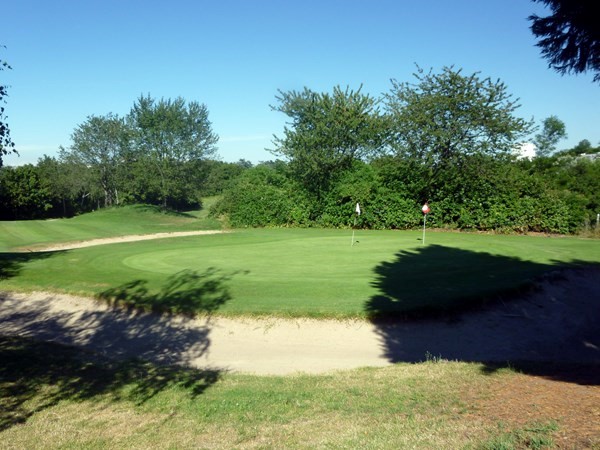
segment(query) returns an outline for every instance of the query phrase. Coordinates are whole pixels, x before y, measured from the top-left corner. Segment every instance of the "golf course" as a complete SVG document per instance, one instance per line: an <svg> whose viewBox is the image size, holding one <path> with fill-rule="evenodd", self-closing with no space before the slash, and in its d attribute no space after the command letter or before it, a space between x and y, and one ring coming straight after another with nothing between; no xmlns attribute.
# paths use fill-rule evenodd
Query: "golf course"
<svg viewBox="0 0 600 450"><path fill-rule="evenodd" d="M0 421L1 448L41 447L51 438L52 446L101 446L142 448L157 440L169 447L193 447L200 432L206 447L393 447L546 448L561 437L577 445L598 444L598 428L587 420L597 410L598 336L590 325L595 319L600 241L584 238L464 233L434 230L420 231L379 231L351 229L279 228L223 230L204 210L170 214L153 207L132 206L99 210L70 219L0 223L2 309L0 313L0 388L3 411ZM548 394L536 418L521 417L518 411L542 389ZM566 417L563 396L582 396L580 413ZM117 418L124 426L107 434L101 424ZM504 395L529 386L517 399Z"/></svg>

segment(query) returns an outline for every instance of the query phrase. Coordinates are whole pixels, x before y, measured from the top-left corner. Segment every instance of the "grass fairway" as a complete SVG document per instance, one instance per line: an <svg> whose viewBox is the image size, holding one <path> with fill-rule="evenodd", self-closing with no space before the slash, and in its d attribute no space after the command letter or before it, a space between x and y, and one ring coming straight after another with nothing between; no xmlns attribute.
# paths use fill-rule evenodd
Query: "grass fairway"
<svg viewBox="0 0 600 450"><path fill-rule="evenodd" d="M485 235L435 232L428 233L426 245L422 245L420 232L357 231L358 243L351 247L351 233L346 230L294 229L239 230L229 234L190 237L108 245L66 251L20 254L4 253L4 278L0 283L0 289L45 290L97 296L151 309L186 312L218 311L230 315L251 314L289 316L338 317L384 316L424 310L436 311L461 307L467 303L521 287L537 276L564 265L600 263L600 241L566 238Z"/></svg>
<svg viewBox="0 0 600 450"><path fill-rule="evenodd" d="M221 227L216 220L207 218L206 209L188 213L162 212L158 207L146 205L130 206L102 209L92 213L85 214L68 219L17 221L0 221L0 251L4 252L11 248L28 247L34 248L45 244L87 240L99 238L128 235L206 229L217 229ZM208 205L214 200L209 198Z"/></svg>

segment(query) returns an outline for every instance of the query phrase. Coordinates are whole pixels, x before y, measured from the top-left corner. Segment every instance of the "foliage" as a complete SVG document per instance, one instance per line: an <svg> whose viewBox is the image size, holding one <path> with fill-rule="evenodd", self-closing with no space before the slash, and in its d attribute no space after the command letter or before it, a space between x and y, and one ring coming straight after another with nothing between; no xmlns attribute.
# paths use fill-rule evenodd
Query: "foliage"
<svg viewBox="0 0 600 450"><path fill-rule="evenodd" d="M2 167L2 157L10 153L17 153L15 149L15 145L10 136L10 130L6 121L5 110L4 106L0 106L0 167ZM6 103L5 97L8 97L7 86L0 84L0 103ZM10 70L11 68L6 61L0 60L0 72L4 70ZM5 47L0 45L0 49Z"/></svg>
<svg viewBox="0 0 600 450"><path fill-rule="evenodd" d="M321 199L333 183L344 171L349 169L354 161L369 158L383 146L385 129L385 123L379 112L377 101L368 95L362 94L360 88L356 91L347 88L343 90L338 86L330 93L318 93L306 88L301 92L293 91L285 92L279 91L277 106L272 106L273 110L284 113L291 121L284 129L284 138L275 137L274 142L276 146L275 154L283 156L289 160L291 175L302 184L307 191Z"/></svg>
<svg viewBox="0 0 600 450"><path fill-rule="evenodd" d="M478 73L466 75L452 67L444 67L441 73L426 72L420 67L415 75L417 84L392 80L391 92L384 95L387 112L391 121L392 133L390 144L396 154L405 158L411 163L411 170L418 171L428 184L420 194L420 201L426 201L442 183L440 178L443 171L463 163L466 157L474 155L500 155L510 153L517 142L531 131L532 122L513 116L519 105L508 92L505 84L499 81L493 81L489 78L481 79Z"/></svg>
<svg viewBox="0 0 600 450"><path fill-rule="evenodd" d="M536 135L534 142L537 148L537 156L548 156L556 150L556 146L559 141L567 138L566 128L564 123L557 116L551 116L543 120L543 127L542 132Z"/></svg>
<svg viewBox="0 0 600 450"><path fill-rule="evenodd" d="M200 168L201 174L201 194L207 196L212 196L222 194L224 190L231 186L234 181L246 170L252 167L252 163L242 159L235 163L231 163L213 160L208 160L204 161Z"/></svg>
<svg viewBox="0 0 600 450"><path fill-rule="evenodd" d="M246 227L283 226L292 225L301 226L309 223L309 208L308 203L293 181L286 177L285 173L267 165L260 165L243 172L235 181L229 189L225 191L223 198L210 210L213 216L227 215L230 225L237 227Z"/></svg>
<svg viewBox="0 0 600 450"><path fill-rule="evenodd" d="M322 215L318 222L322 226L337 227L337 228L354 226L371 229L408 229L417 226L421 218L418 203L382 184L381 180L377 171L373 166L362 163L356 163L353 171L346 172L340 180L328 194ZM354 215L356 202L360 204L361 210L361 216Z"/></svg>
<svg viewBox="0 0 600 450"><path fill-rule="evenodd" d="M44 212L52 207L50 192L47 186L43 183L35 166L30 164L16 167L7 167L0 169L0 202L3 206L0 218L5 219L29 219L43 217Z"/></svg>
<svg viewBox="0 0 600 450"><path fill-rule="evenodd" d="M196 183L196 171L201 160L215 154L218 137L212 130L206 106L195 101L187 103L183 98L155 100L148 95L139 97L130 112L128 119L133 131L133 137L135 149L135 176L140 180L141 194L147 196L148 192L153 192L164 207L193 203Z"/></svg>
<svg viewBox="0 0 600 450"><path fill-rule="evenodd" d="M126 170L125 166L130 149L131 133L123 119L111 114L104 116L91 116L82 124L78 125L71 137L72 141L69 151L62 149L60 156L64 161L74 163L88 168L91 183L101 189L100 195L104 198L104 206L119 205L119 193L123 187Z"/></svg>
<svg viewBox="0 0 600 450"><path fill-rule="evenodd" d="M537 44L542 50L542 54L549 62L549 66L561 74L590 72L595 73L594 82L600 82L600 31L597 21L597 6L594 1L586 0L532 0L550 7L551 15L542 18L534 14L529 17L532 32L539 40Z"/></svg>

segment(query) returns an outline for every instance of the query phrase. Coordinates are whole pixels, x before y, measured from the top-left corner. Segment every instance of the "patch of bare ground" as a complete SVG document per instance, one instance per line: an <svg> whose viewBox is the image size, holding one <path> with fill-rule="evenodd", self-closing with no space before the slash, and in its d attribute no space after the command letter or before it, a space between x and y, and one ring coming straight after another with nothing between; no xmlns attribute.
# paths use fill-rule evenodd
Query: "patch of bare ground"
<svg viewBox="0 0 600 450"><path fill-rule="evenodd" d="M519 429L538 424L556 423L559 429L553 433L553 441L555 448L566 449L600 449L600 366L566 365L553 364L549 365L538 364L523 367L530 372L543 372L543 375L532 373L519 373L501 377L492 385L490 398L475 400L476 416L492 425L503 424L509 429Z"/></svg>

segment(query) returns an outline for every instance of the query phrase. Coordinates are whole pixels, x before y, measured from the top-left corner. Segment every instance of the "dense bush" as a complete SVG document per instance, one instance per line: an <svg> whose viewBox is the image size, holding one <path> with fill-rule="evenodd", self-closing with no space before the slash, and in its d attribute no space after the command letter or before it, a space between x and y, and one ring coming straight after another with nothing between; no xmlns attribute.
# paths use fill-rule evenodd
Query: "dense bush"
<svg viewBox="0 0 600 450"><path fill-rule="evenodd" d="M301 190L297 188L291 180L278 170L268 166L262 165L245 171L240 176L224 194L221 200L214 205L210 214L217 217L226 215L231 226L236 227L294 226L309 225L310 204L301 195Z"/></svg>

